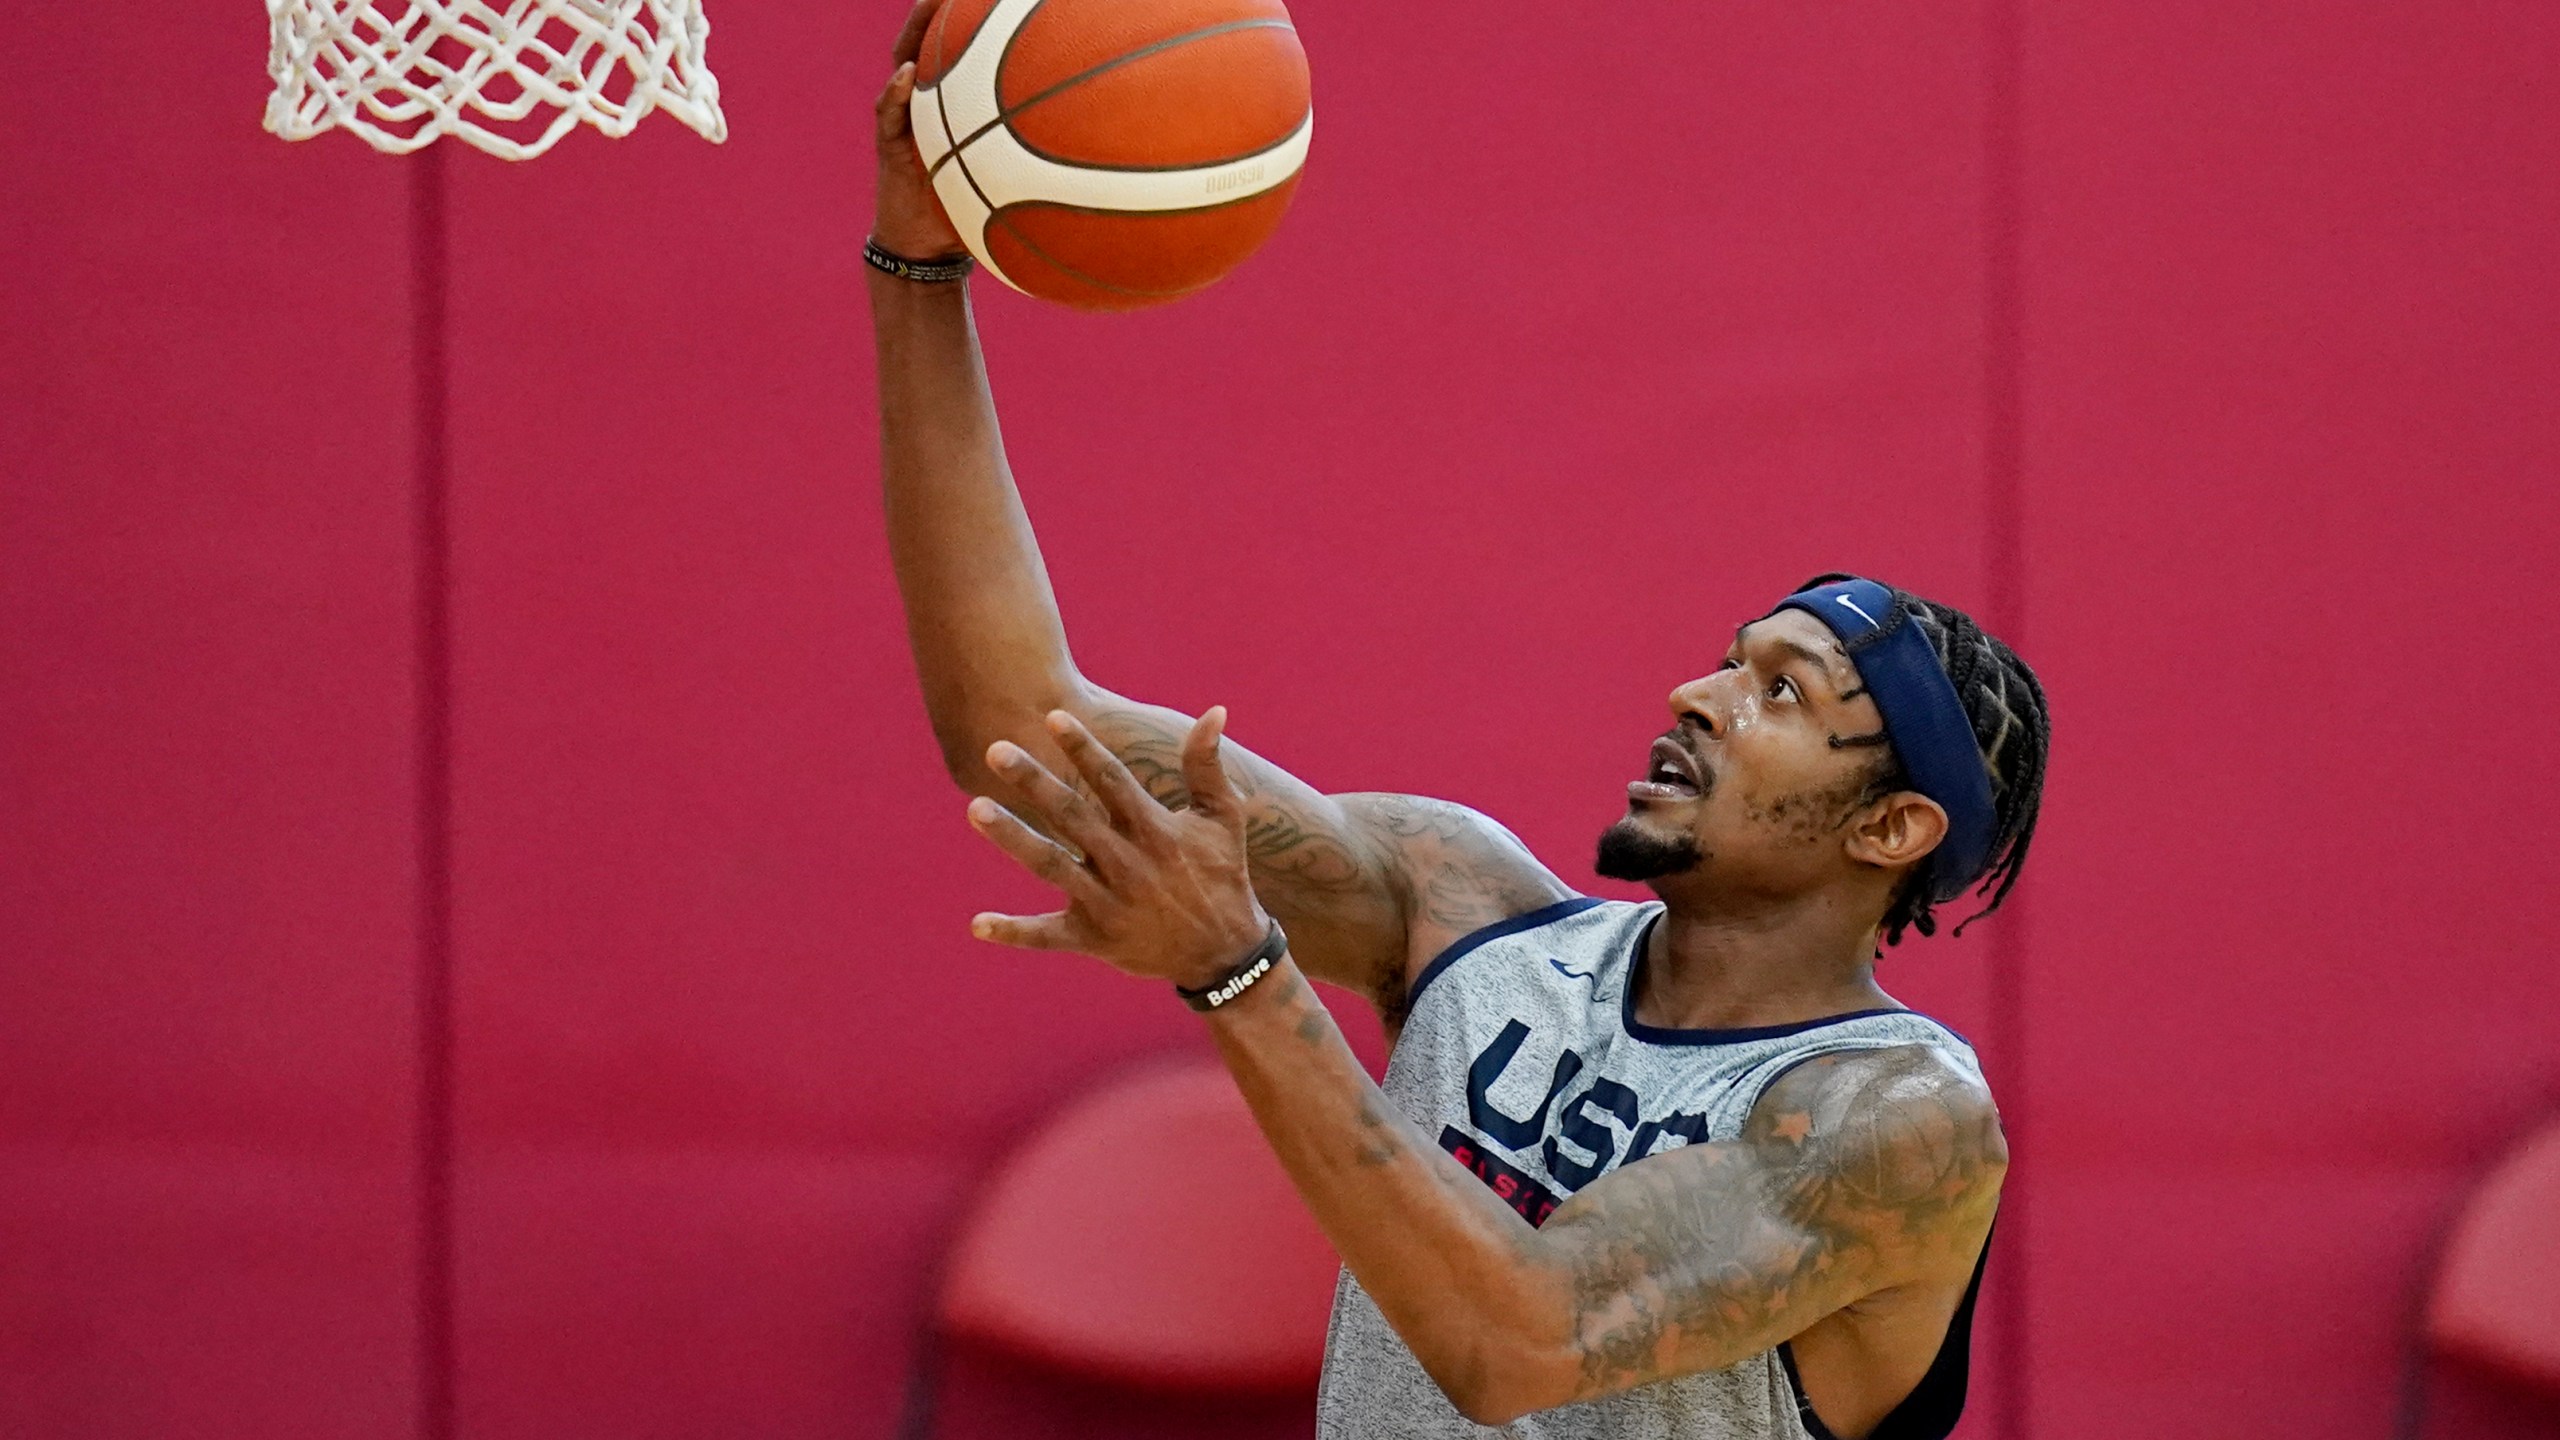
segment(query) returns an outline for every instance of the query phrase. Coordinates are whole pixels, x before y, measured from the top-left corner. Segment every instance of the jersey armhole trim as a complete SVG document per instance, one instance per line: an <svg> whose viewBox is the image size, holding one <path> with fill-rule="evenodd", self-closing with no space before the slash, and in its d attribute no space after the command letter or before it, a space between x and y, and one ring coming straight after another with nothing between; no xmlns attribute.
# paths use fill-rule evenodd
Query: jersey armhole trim
<svg viewBox="0 0 2560 1440"><path fill-rule="evenodd" d="M1803 1387L1798 1367L1792 1352L1791 1341L1783 1341L1777 1348L1791 1398L1796 1409L1799 1421L1811 1440L1837 1440L1836 1436L1814 1411Z"/></svg>
<svg viewBox="0 0 2560 1440"><path fill-rule="evenodd" d="M1415 979L1405 996L1408 1012L1428 985L1458 959L1490 941L1540 927L1579 912L1607 903L1603 897L1577 896L1484 926L1459 938L1441 951Z"/></svg>
<svg viewBox="0 0 2560 1440"><path fill-rule="evenodd" d="M1790 1054L1760 1081L1744 1111L1747 1120L1777 1082L1796 1069L1816 1060L1876 1050L1904 1048L1926 1043L1915 1039L1882 1039L1863 1038L1846 1043L1834 1043ZM1835 1021L1883 1015L1905 1015L1927 1022L1962 1043L1970 1053L1972 1048L1969 1041L1935 1018L1914 1010L1879 1010L1834 1017ZM1833 1022L1812 1022L1817 1025Z"/></svg>

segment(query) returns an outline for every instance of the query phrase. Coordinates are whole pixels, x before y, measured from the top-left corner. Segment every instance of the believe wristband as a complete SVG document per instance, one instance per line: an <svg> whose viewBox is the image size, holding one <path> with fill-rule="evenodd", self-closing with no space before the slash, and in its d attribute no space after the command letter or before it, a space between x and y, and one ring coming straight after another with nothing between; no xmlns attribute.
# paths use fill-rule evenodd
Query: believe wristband
<svg viewBox="0 0 2560 1440"><path fill-rule="evenodd" d="M1209 986L1194 990L1175 984L1176 992L1190 1008L1205 1014L1233 1001L1266 975L1287 952L1287 938L1277 922L1272 921L1265 938L1256 949Z"/></svg>

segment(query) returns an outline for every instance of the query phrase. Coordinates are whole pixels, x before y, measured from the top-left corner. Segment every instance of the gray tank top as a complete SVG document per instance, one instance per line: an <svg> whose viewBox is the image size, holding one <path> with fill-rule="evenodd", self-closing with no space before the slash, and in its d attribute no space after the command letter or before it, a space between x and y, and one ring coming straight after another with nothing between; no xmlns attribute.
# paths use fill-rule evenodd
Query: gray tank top
<svg viewBox="0 0 2560 1440"><path fill-rule="evenodd" d="M1971 1046L1938 1022L1906 1010L1868 1011L1795 1025L1723 1030L1672 1030L1641 1024L1632 1013L1629 979L1644 938L1663 906L1578 897L1490 926L1451 945L1420 975L1382 1087L1390 1102L1534 1225L1578 1189L1618 1166L1688 1143L1735 1140L1761 1094L1781 1073L1817 1055L1916 1044L1940 1046L1979 1079ZM1319 1440L1505 1435L1535 1440L1812 1440L1779 1350L1594 1401L1541 1412L1490 1430L1460 1416L1346 1268L1338 1280L1319 1398Z"/></svg>

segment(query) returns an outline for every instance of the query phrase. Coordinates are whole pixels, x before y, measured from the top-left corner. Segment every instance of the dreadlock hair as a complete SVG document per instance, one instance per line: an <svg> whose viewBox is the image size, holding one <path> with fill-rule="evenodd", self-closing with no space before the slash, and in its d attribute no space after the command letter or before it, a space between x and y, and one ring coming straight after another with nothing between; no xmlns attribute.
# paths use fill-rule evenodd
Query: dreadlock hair
<svg viewBox="0 0 2560 1440"><path fill-rule="evenodd" d="M1991 775L1996 827L1986 869L1973 894L1987 896L1986 904L1955 926L1954 932L1999 908L2018 878L2035 830L2048 751L2049 717L2044 693L2033 671L2005 644L1960 611L1889 585L1885 586L1925 636L1953 684ZM1882 945L1897 945L1908 929L1929 937L1937 931L1928 876L1935 857L1915 867L1895 893L1882 922ZM1899 758L1888 745L1859 806L1911 785ZM1800 591L1856 576L1835 573L1818 576L1797 587Z"/></svg>

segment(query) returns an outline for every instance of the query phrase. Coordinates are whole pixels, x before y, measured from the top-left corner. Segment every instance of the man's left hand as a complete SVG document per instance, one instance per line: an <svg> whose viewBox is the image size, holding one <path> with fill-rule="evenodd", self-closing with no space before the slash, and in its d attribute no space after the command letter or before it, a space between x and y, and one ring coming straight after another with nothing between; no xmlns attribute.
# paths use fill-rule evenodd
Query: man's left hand
<svg viewBox="0 0 2560 1440"><path fill-rule="evenodd" d="M1032 917L982 913L973 918L971 931L981 939L1022 947L1082 951L1133 974L1200 989L1216 980L1263 942L1270 922L1250 887L1242 799L1227 779L1218 755L1225 710L1214 706L1194 723L1183 745L1182 766L1190 806L1177 812L1156 801L1078 719L1063 710L1048 713L1046 724L1086 787L1072 788L1019 746L1002 740L988 747L986 763L1026 801L1049 835L985 796L971 800L967 814L974 827L1028 870L1065 893L1065 909Z"/></svg>

